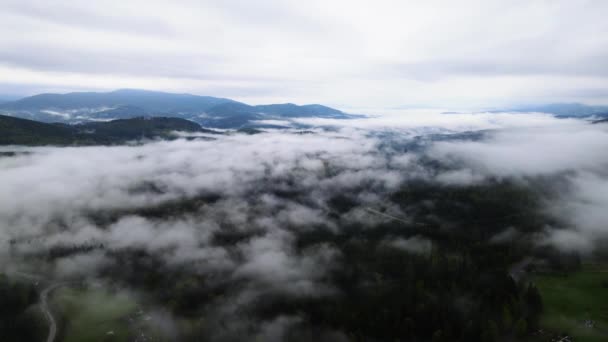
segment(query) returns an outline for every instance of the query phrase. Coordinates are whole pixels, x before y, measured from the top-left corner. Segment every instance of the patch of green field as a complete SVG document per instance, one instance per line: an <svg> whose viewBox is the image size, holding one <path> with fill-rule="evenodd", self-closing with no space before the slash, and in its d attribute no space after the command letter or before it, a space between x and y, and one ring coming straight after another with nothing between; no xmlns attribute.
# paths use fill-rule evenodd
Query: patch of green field
<svg viewBox="0 0 608 342"><path fill-rule="evenodd" d="M68 342L103 341L127 341L129 334L129 324L128 317L136 311L138 305L133 298L124 292L114 292L101 288L74 289L65 287L56 290L52 297L52 305L66 322L63 341ZM111 330L114 334L108 334Z"/></svg>
<svg viewBox="0 0 608 342"><path fill-rule="evenodd" d="M544 307L544 313L540 325L551 331L568 333L577 342L608 341L608 267L599 267L595 265L586 265L583 270L565 275L537 275L534 280L542 295ZM592 320L596 323L594 328L585 327L584 320Z"/></svg>

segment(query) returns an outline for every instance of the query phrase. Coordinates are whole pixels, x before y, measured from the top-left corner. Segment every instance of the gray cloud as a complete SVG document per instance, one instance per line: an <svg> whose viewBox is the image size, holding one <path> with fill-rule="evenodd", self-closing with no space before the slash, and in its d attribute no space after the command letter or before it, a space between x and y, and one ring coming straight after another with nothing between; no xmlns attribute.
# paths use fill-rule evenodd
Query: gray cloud
<svg viewBox="0 0 608 342"><path fill-rule="evenodd" d="M599 103L608 101L602 89L606 83L607 25L602 15L608 9L603 1L558 1L537 3L469 0L457 6L451 2L433 1L415 6L390 0L357 2L335 1L331 4L318 0L306 2L268 0L252 4L245 1L130 1L108 1L103 4L57 1L51 6L41 0L7 1L0 16L6 28L0 36L0 67L4 83L23 87L22 93L59 89L107 89L123 87L148 88L232 97L253 102L320 102L336 105L382 108L406 104L457 105L465 106L490 105L501 102L584 101Z"/></svg>
<svg viewBox="0 0 608 342"><path fill-rule="evenodd" d="M73 3L59 1L52 6L48 6L47 2L35 0L26 2L8 0L3 3L3 9L18 16L23 20L48 22L56 25L67 26L77 29L90 29L106 31L126 32L130 32L138 34L169 36L174 36L175 32L161 18L140 16L128 18L129 17L118 15L108 15L100 13L96 7L89 4L83 4L77 5ZM125 5L124 10L129 8Z"/></svg>

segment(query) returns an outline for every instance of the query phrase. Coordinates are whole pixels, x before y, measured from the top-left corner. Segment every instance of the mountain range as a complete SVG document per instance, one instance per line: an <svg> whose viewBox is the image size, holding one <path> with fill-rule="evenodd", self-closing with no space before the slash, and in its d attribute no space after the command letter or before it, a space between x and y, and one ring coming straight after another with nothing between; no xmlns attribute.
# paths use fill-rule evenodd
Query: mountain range
<svg viewBox="0 0 608 342"><path fill-rule="evenodd" d="M75 123L93 121L105 121L145 116L154 117L172 117L190 120L207 127L236 129L246 127L276 126L276 123L267 124L264 120L289 120L302 117L347 118L352 116L339 110L317 104L305 105L286 104L250 105L225 98L129 89L123 89L110 92L79 92L63 94L40 94L0 104L0 114L44 122Z"/></svg>
<svg viewBox="0 0 608 342"><path fill-rule="evenodd" d="M594 116L601 117L608 117L608 106L595 106L578 103L551 103L551 104L519 106L507 109L506 111L525 112L538 112L554 114L558 117L590 117Z"/></svg>

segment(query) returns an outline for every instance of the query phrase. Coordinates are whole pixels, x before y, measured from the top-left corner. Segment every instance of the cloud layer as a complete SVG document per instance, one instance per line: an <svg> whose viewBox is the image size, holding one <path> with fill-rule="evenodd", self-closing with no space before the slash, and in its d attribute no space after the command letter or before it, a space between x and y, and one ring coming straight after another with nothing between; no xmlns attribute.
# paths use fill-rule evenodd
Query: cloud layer
<svg viewBox="0 0 608 342"><path fill-rule="evenodd" d="M39 0L5 0L0 18L6 27L0 37L0 93L24 93L86 89L147 88L231 97L253 103L294 101L300 103L319 102L343 108L350 106L380 108L404 105L466 106L503 104L507 102L578 101L607 103L608 98L605 86L608 73L607 25L603 19L606 2L590 0L574 3L570 1L526 2L469 0L464 2L434 1L414 4L391 0L373 1L289 1L267 0L250 3L243 1L107 1L102 4L57 1L51 6Z"/></svg>
<svg viewBox="0 0 608 342"><path fill-rule="evenodd" d="M608 188L607 126L537 114L450 114L422 113L407 120L400 116L386 116L351 121L339 120L323 121L330 129L271 131L254 135L222 135L213 140L190 140L160 141L131 146L54 148L4 147L21 155L0 158L0 263L14 265L41 255L50 260L43 268L55 277L103 277L103 271L124 278L138 271L137 255L146 255L157 269L204 277L206 287L225 291L206 307L210 330L217 340L230 340L240 335L280 340L286 333L296 331L304 319L297 314L273 316L259 321L246 313L270 298L322 298L339 295L329 276L344 263L344 251L330 240L354 225L371 232L386 223L408 224L414 217L390 196L407 184L420 182L455 188L486 184L497 179L509 180L535 191L543 181L550 186L552 195L543 197L542 213L555 219L530 238L534 243L587 253L593 251L597 241L608 238L606 209ZM408 235L395 231L378 238L377 246L424 257L432 253L435 241L419 232ZM506 227L501 233L487 238L490 243L504 243L522 235L518 227ZM343 338L340 332L326 332L335 339ZM433 208L432 201L413 204ZM73 248L82 248L84 252L73 252ZM301 243L306 236L313 242Z"/></svg>

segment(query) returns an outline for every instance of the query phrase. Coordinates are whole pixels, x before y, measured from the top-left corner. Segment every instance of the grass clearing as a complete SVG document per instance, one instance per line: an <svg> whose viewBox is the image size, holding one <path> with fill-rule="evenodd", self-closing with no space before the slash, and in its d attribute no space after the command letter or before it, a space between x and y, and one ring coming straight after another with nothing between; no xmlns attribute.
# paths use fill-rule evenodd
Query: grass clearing
<svg viewBox="0 0 608 342"><path fill-rule="evenodd" d="M585 265L582 270L565 276L548 274L534 276L534 280L542 295L544 306L544 313L540 325L551 331L568 333L576 342L580 341L585 342L608 341L608 266ZM585 320L593 320L596 325L592 328L585 326Z"/></svg>
<svg viewBox="0 0 608 342"><path fill-rule="evenodd" d="M65 328L63 341L68 342L99 341L127 341L129 334L129 322L127 318L137 310L137 303L131 296L124 292L115 292L102 288L64 288L56 289L52 297L52 307L62 314L63 318L67 321ZM113 330L113 334L107 333Z"/></svg>

